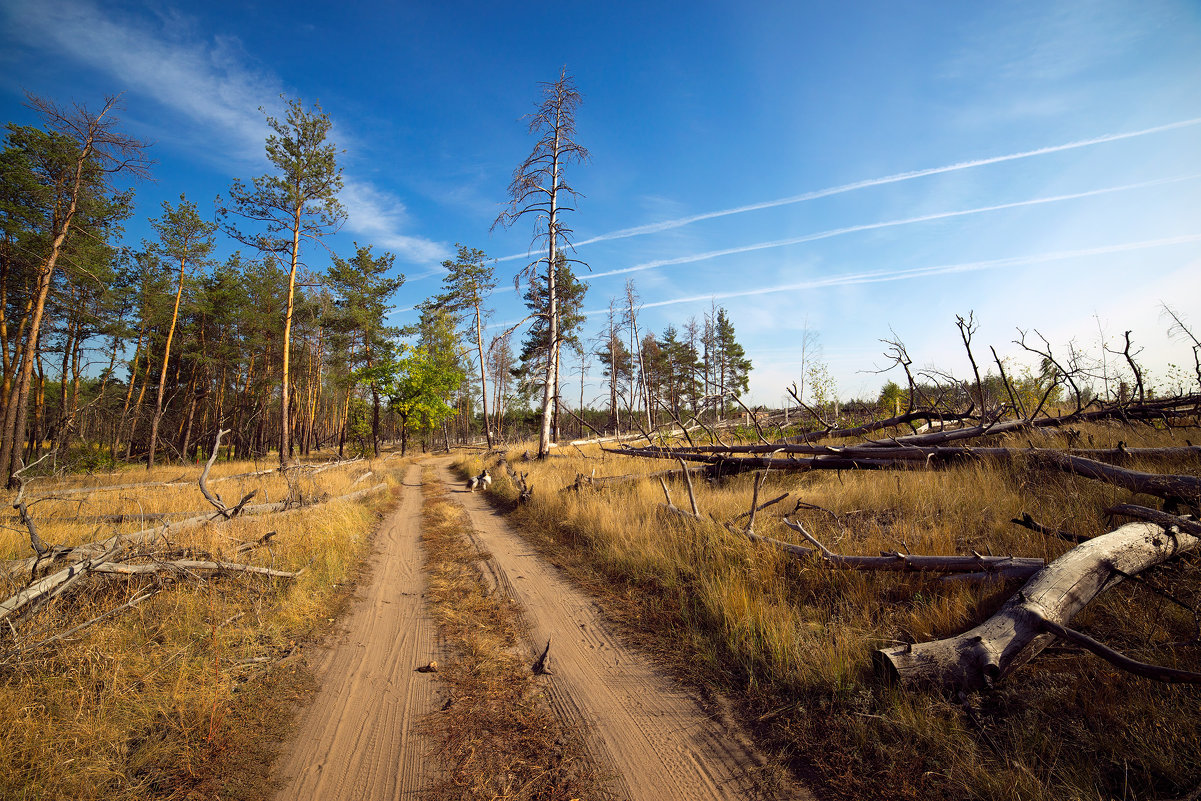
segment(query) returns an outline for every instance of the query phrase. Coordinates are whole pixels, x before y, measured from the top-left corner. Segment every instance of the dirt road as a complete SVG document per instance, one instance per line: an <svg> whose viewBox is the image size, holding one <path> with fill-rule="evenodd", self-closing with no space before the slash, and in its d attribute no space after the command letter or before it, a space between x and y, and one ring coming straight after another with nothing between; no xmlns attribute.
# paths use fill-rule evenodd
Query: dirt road
<svg viewBox="0 0 1201 801"><path fill-rule="evenodd" d="M488 563L502 589L519 603L530 634L527 644L531 662L549 638L552 674L546 677L547 694L557 714L585 730L591 754L612 779L615 793L632 801L757 798L755 778L762 763L748 739L732 722L712 719L694 696L656 672L647 658L625 647L599 614L596 604L528 546L489 505L482 494L466 493L444 459L435 462L439 477L468 513L478 548L492 555ZM275 771L284 783L277 800L378 801L419 797L430 776L418 730L424 718L440 704L437 674L414 671L434 658L445 663L432 620L425 614L420 533L421 510L420 465L408 467L401 503L382 524L371 559L371 574L334 643L318 653L314 667L322 689L304 711ZM788 798L812 798L802 788L788 788L781 795Z"/></svg>
<svg viewBox="0 0 1201 801"><path fill-rule="evenodd" d="M482 494L468 493L449 470L449 458L437 462L439 475L468 513L479 545L492 556L492 566L500 583L518 601L530 630L531 659L550 639L553 674L548 677L548 694L558 714L584 724L595 757L616 776L616 791L634 801L668 801L672 799L745 799L756 797L754 777L761 764L747 738L734 727L708 717L695 697L654 671L648 659L624 646L599 614L595 603L540 557L492 510ZM802 788L785 790L788 798L812 798Z"/></svg>
<svg viewBox="0 0 1201 801"><path fill-rule="evenodd" d="M334 643L317 654L314 668L322 687L309 707L301 712L296 730L277 766L277 773L285 783L277 797L280 801L319 800L323 801L416 798L428 775L417 730L423 717L438 707L436 673L415 673L415 668L441 658L433 622L425 615L422 595L425 590L419 539L421 515L420 466L413 465L406 471L402 501L382 524L371 558L371 573Z"/></svg>

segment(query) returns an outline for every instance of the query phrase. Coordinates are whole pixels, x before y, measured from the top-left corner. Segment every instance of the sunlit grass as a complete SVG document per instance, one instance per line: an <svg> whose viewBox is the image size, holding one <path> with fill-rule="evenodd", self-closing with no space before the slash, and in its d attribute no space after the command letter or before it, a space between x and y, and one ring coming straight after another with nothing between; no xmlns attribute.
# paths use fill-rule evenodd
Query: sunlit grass
<svg viewBox="0 0 1201 801"><path fill-rule="evenodd" d="M651 647L661 651L681 673L740 695L753 722L762 716L761 739L820 775L831 798L1036 798L1173 797L1201 781L1200 693L1194 688L1156 685L1120 673L1092 657L1057 647L1011 675L996 691L970 696L968 707L941 692L889 689L870 672L875 648L955 634L982 620L1019 586L1012 582L943 582L938 577L843 571L796 559L720 527L663 513L664 494L656 479L561 491L578 477L647 474L679 466L673 462L608 455L595 446L561 448L546 462L522 462L523 443L507 454L515 469L528 472L534 500L515 512L525 530L616 603ZM792 543L801 538L779 520L804 501L794 516L835 552L871 555L895 551L929 554L993 553L1054 559L1073 546L1014 525L1008 521L1027 511L1042 523L1090 536L1115 528L1102 510L1132 498L1130 492L1057 472L1029 468L1020 462L971 462L937 470L859 471L768 474L760 501L788 492L788 500L758 514L755 532ZM1076 619L1079 625L1138 658L1198 670L1201 662L1191 614L1152 592L1129 583L1105 594ZM714 482L694 478L701 516L727 522L749 508L754 477L745 475ZM1079 447L1143 447L1184 445L1186 433L1098 424L1080 427ZM1201 569L1189 560L1157 571L1152 578L1196 605ZM1038 434L1006 438L1010 447L1065 447L1064 435ZM1186 459L1178 464L1128 463L1132 469L1199 474L1201 465ZM685 485L679 478L667 481L675 506L690 509ZM500 468L492 492L513 502L517 492ZM479 457L464 457L463 471L479 472Z"/></svg>
<svg viewBox="0 0 1201 801"><path fill-rule="evenodd" d="M124 603L142 591L162 590L141 604L56 643L8 660L0 667L0 799L126 799L190 797L258 798L271 791L266 779L274 740L283 733L282 712L305 682L297 647L328 628L365 553L381 507L391 495L384 489L359 502L338 501L281 513L246 517L169 534L170 548L162 540L131 548L135 552L155 551L165 558L211 558L303 572L295 579L271 579L243 574L86 579L91 586L53 603L20 625L17 635L25 647ZM40 478L28 486L25 499L49 498L30 507L44 541L64 546L158 526L138 520L113 522L96 519L108 515L167 513L173 521L212 511L197 487L200 465L137 470L60 482ZM384 481L395 487L400 480L387 470L401 463L376 461L325 470L294 482L305 501L324 500ZM260 491L252 503L284 500L290 487L277 473L212 484L230 506L251 490ZM0 539L0 558L23 558L32 554L27 533L12 516ZM190 483L183 486L102 490L103 485L176 479ZM263 468L253 462L215 465L209 479ZM90 494L55 495L63 488L88 482L97 486ZM238 554L239 544L256 542L274 530L268 546ZM6 631L0 650L7 653L15 641ZM376 475L354 484L370 468Z"/></svg>

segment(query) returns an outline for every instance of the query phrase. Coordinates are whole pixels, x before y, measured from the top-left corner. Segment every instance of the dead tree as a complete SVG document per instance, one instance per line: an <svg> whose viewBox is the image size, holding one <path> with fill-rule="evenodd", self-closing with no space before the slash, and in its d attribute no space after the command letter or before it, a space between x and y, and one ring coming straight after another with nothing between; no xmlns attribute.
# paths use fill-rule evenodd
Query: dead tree
<svg viewBox="0 0 1201 801"><path fill-rule="evenodd" d="M542 84L543 100L530 122L529 131L540 136L533 150L517 168L509 188L510 204L492 225L508 227L521 217L531 215L545 222L545 229L546 256L533 261L527 269L527 275L543 265L546 269L548 298L544 315L547 321L548 341L538 458L549 457L553 406L558 387L560 333L556 281L556 273L561 259L570 262L563 251L570 246L570 229L561 219L562 211L574 210L563 201L576 198L576 193L564 179L564 169L569 163L587 161L589 152L575 141L575 112L582 98L564 67L558 80Z"/></svg>
<svg viewBox="0 0 1201 801"><path fill-rule="evenodd" d="M983 688L990 685L1034 657L1057 636L1081 644L1088 638L1068 628L1073 617L1093 599L1122 580L1201 546L1201 537L1151 523L1132 523L1079 545L1035 574L999 611L979 626L954 637L925 643L879 649L873 658L878 673L905 684L922 683L967 689ZM1169 681L1201 681L1201 675L1186 679L1185 672L1162 668L1141 674ZM1097 649L1088 648L1103 658L1108 658Z"/></svg>

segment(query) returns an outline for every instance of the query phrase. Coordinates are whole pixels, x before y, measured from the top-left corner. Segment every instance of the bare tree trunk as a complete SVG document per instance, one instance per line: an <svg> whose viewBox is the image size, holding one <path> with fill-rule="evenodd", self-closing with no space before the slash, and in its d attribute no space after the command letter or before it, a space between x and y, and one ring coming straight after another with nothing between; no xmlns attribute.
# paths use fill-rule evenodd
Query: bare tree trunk
<svg viewBox="0 0 1201 801"><path fill-rule="evenodd" d="M493 438L489 418L486 363L482 338L482 330L480 305L477 301L474 305L475 312L476 334L481 377L481 395L483 419L486 443L489 450L493 447Z"/></svg>
<svg viewBox="0 0 1201 801"><path fill-rule="evenodd" d="M291 255L288 291L283 336L280 430L280 460L281 468L289 465L292 460L292 439L291 435L289 370L290 364L290 339L294 308L295 281L299 258L301 215L302 208L297 208L293 219Z"/></svg>
<svg viewBox="0 0 1201 801"><path fill-rule="evenodd" d="M163 399L172 341L178 317L186 266L186 261L181 258L177 293L174 304L172 318L167 337L158 387L155 411L152 421L147 467L148 471L154 467L159 426L163 415Z"/></svg>
<svg viewBox="0 0 1201 801"><path fill-rule="evenodd" d="M1072 617L1103 591L1144 570L1201 546L1201 537L1149 523L1132 523L1083 543L1038 572L999 611L982 624L958 636L931 642L880 649L873 657L878 670L905 683L929 683L973 689L989 685L1032 658L1054 639L1044 621L1066 628Z"/></svg>

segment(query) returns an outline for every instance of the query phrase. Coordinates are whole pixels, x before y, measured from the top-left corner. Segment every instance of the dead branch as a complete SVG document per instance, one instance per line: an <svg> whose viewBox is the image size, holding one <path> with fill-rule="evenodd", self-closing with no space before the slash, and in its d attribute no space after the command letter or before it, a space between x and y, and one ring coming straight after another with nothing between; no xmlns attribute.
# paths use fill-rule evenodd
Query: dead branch
<svg viewBox="0 0 1201 801"><path fill-rule="evenodd" d="M236 547L235 553L242 554L258 548L268 546L271 539L278 534L276 531L269 531L257 540L249 542L244 542Z"/></svg>
<svg viewBox="0 0 1201 801"><path fill-rule="evenodd" d="M1162 511L1134 504L1119 504L1110 507L1105 510L1107 514L1126 516L1157 524L1166 528L1176 527L1185 532L1197 536L1201 536L1201 524L1187 516L1179 516Z"/></svg>
<svg viewBox="0 0 1201 801"><path fill-rule="evenodd" d="M1066 628L1074 615L1105 590L1119 583L1124 575L1134 575L1201 546L1201 537L1141 521L1129 524L1077 546L1036 573L997 613L976 627L957 636L931 642L880 649L872 657L878 672L903 683L924 683L974 689L992 684L1036 655L1050 640L1045 620Z"/></svg>
<svg viewBox="0 0 1201 801"><path fill-rule="evenodd" d="M1061 529L1057 529L1046 526L1038 522L1028 513L1023 513L1020 518L1014 518L1009 522L1045 536L1055 537L1078 544L1089 540L1089 538Z"/></svg>
<svg viewBox="0 0 1201 801"><path fill-rule="evenodd" d="M76 562L81 562L98 557L115 548L149 543L169 533L176 533L213 522L212 515L206 514L176 522L127 534L118 534L106 540L91 542L55 551L55 558ZM250 505L243 508L241 515L255 515L290 511L288 501L284 502ZM27 573L36 565L36 558L10 561L0 567L11 575ZM357 500L387 487L384 481L372 487L329 499L326 503Z"/></svg>
<svg viewBox="0 0 1201 801"><path fill-rule="evenodd" d="M761 511L788 498L790 493L786 493L778 497L760 504L755 508L755 512ZM752 513L748 511L739 514L734 518L732 522L736 522L742 518L748 516Z"/></svg>
<svg viewBox="0 0 1201 801"><path fill-rule="evenodd" d="M974 552L966 556L950 555L919 555L885 552L878 557L841 555L831 551L805 530L800 523L784 519L785 525L799 533L814 546L816 550L796 546L808 557L816 556L831 565L841 569L898 571L903 572L979 573L1006 578L1028 578L1046 565L1042 559L1010 556L986 556Z"/></svg>
<svg viewBox="0 0 1201 801"><path fill-rule="evenodd" d="M688 491L690 503L693 515L700 517L699 508L697 504L695 493L689 469L681 458L680 463L681 467Z"/></svg>
<svg viewBox="0 0 1201 801"><path fill-rule="evenodd" d="M1081 632L1060 625L1052 621L1044 619L1039 622L1044 631L1079 646L1119 668L1139 676L1157 681L1171 683L1201 683L1201 673L1188 671L1141 662L1128 657Z"/></svg>
<svg viewBox="0 0 1201 801"><path fill-rule="evenodd" d="M85 622L77 625L69 629L46 638L30 646L17 649L22 655L26 655L32 651L66 638L84 629L101 622L125 610L133 607L162 591L161 587L139 594L123 604ZM0 661L5 660L15 652L9 651Z"/></svg>
<svg viewBox="0 0 1201 801"><path fill-rule="evenodd" d="M231 509L224 504L219 494L215 495L209 491L206 483L208 474L219 453L221 439L223 435L229 433L229 430L219 428L215 440L212 453L199 478L199 486L204 497L218 510L218 514L225 520L232 519L242 512L247 502L257 494L257 490L246 495Z"/></svg>

